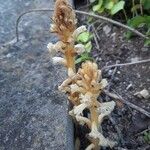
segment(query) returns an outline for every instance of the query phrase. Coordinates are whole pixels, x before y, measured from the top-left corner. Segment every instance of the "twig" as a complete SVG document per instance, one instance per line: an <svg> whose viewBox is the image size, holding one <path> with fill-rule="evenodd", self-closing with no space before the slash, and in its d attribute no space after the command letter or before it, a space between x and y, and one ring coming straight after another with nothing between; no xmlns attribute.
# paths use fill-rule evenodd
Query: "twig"
<svg viewBox="0 0 150 150"><path fill-rule="evenodd" d="M127 101L122 98L119 94L112 93L108 92L110 91L104 90L105 94L112 98L114 98L114 99L122 101L123 103L136 110L149 117L150 117L150 112L147 111L142 108L139 107L134 104L132 104L132 103Z"/></svg>
<svg viewBox="0 0 150 150"><path fill-rule="evenodd" d="M101 30L103 25L104 25L104 22L101 23L102 22L98 22L100 23L98 26L96 30L97 31Z"/></svg>
<svg viewBox="0 0 150 150"><path fill-rule="evenodd" d="M76 10L76 13L82 14L90 16L103 20L111 23L124 28L131 31L132 32L138 35L143 38L148 39L149 39L147 36L132 28L128 26L116 21L109 18L103 16L97 15L90 13L82 11Z"/></svg>
<svg viewBox="0 0 150 150"><path fill-rule="evenodd" d="M94 29L94 25L92 25L92 27L94 34L94 39L97 49L100 50L100 49L97 37L96 33Z"/></svg>
<svg viewBox="0 0 150 150"><path fill-rule="evenodd" d="M140 135L146 133L144 132L150 131L150 127L149 127L146 129L141 132L140 132L133 136L135 136L136 137Z"/></svg>
<svg viewBox="0 0 150 150"><path fill-rule="evenodd" d="M97 15L90 13L82 11L76 10L75 11L76 13L81 14L87 15L90 16L106 21L121 27L131 31L132 32L140 36L141 37L146 38L144 39L149 39L147 36L132 28L121 23L111 19L103 16ZM32 9L34 10L30 10L25 12L21 14L20 15L17 20L16 23L16 38L17 42L19 41L18 26L21 18L25 15L29 13L36 12L38 12L47 11L45 12L50 11L55 11L52 9Z"/></svg>
<svg viewBox="0 0 150 150"><path fill-rule="evenodd" d="M146 150L150 149L150 145L145 145L147 146L140 147L136 150Z"/></svg>
<svg viewBox="0 0 150 150"><path fill-rule="evenodd" d="M100 70L104 70L110 68L116 67L120 67L124 66L133 65L137 64L146 63L150 62L150 59L145 59L147 60L143 60L134 62L119 64L117 64L106 66L105 66Z"/></svg>
<svg viewBox="0 0 150 150"><path fill-rule="evenodd" d="M100 36L98 34L95 28L94 24L92 24L92 29L93 27L94 33L95 33L98 40L100 40Z"/></svg>
<svg viewBox="0 0 150 150"><path fill-rule="evenodd" d="M19 15L19 16L16 21L16 37L17 43L19 41L19 37L18 28L20 20L23 16L29 13L36 12L40 12L47 11L45 12L50 11L55 11L52 9L32 9L34 10L30 10L23 13Z"/></svg>

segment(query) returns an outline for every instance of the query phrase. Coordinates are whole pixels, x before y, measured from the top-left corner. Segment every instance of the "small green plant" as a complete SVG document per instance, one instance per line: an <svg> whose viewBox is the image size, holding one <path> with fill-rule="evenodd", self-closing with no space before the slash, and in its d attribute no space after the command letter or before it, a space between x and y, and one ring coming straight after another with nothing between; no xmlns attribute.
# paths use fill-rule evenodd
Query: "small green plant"
<svg viewBox="0 0 150 150"><path fill-rule="evenodd" d="M105 11L106 12L110 14L111 15L113 15L119 12L119 11L124 9L125 1L121 0L98 0L98 4L97 2L94 2L92 9L95 13L96 12L101 13Z"/></svg>
<svg viewBox="0 0 150 150"><path fill-rule="evenodd" d="M150 36L150 16L144 15L146 16L137 16L128 20L127 24L131 27L134 28L144 28L146 31L145 35L146 34L148 36ZM133 35L129 30L126 34L126 36L128 39L131 38L132 34ZM148 40L145 40L145 44L143 45L149 45L150 43L150 39L146 39Z"/></svg>
<svg viewBox="0 0 150 150"><path fill-rule="evenodd" d="M76 59L75 63L77 64L83 62L87 60L93 60L91 56L90 58L90 53L92 49L92 45L91 41L93 37L93 36L90 32L86 31L84 32L82 32L82 33L78 35L77 40L76 38L77 43L79 43L83 45L84 45L85 50L83 54L82 52L82 54L77 56Z"/></svg>
<svg viewBox="0 0 150 150"><path fill-rule="evenodd" d="M146 132L145 131L143 137L145 142L149 144L150 144L150 131Z"/></svg>
<svg viewBox="0 0 150 150"><path fill-rule="evenodd" d="M120 13L121 9L124 14L125 18L125 19L128 25L129 26L136 29L139 28L143 28L141 29L145 31L146 36L150 37L150 0L113 0L94 0L96 1L91 1L92 5L92 8L93 12L98 13L100 13L99 14L104 12L112 16L116 14ZM128 39L132 37L133 33L132 34L129 30L126 34L126 36ZM145 41L145 45L150 45L150 39L146 39Z"/></svg>
<svg viewBox="0 0 150 150"><path fill-rule="evenodd" d="M134 4L136 3L131 4L133 5L131 9L132 15L133 17L127 21L127 23L130 27L135 28L141 28L145 29L145 34L148 36L150 36L150 17L149 13L150 7L150 1L148 0L140 0L139 3L140 4ZM150 45L150 39L146 39L144 45L146 45L146 46ZM133 35L132 33L128 31L126 35L127 38L131 38L132 34Z"/></svg>

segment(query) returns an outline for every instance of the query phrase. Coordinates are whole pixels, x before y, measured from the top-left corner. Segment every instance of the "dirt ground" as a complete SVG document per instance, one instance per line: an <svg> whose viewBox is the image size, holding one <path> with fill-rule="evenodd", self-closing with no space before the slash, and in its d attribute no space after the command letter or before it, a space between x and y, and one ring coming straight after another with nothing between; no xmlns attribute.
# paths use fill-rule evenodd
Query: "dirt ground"
<svg viewBox="0 0 150 150"><path fill-rule="evenodd" d="M144 47L144 40L137 36L134 37L129 40L126 39L124 35L126 30L103 21L97 22L97 20L93 20L95 31L96 29L95 35L97 42L93 39L93 44L92 55L95 59L98 64L99 68L101 68L107 65L111 65L117 63L122 63L133 62L150 58L150 47ZM144 131L150 133L148 129L150 126L150 118L127 105L122 105L116 107L111 116L114 122L112 123L107 117L104 121L102 125L104 135L109 138L118 141L118 145L113 149L118 150L146 150L150 149L150 141L145 140ZM117 67L116 71L112 79L112 75L115 68L103 70L103 78L107 78L108 82L111 81L110 86L110 92L114 92L122 96L124 100L128 101L135 105L140 107L149 112L150 112L150 99L139 98L133 94L144 89L148 90L150 92L150 63L141 63L143 64L129 65L130 66ZM88 18L85 16L78 15L79 25L87 25L88 27L92 26L87 22ZM82 139L80 144L87 144L87 141L83 140L83 134L89 131L84 131L80 135ZM106 102L106 96L102 94L101 98ZM120 136L118 139L118 133L116 130L116 126L120 132ZM84 127L79 127L80 132ZM82 150L86 147L82 146ZM83 8L84 12L86 10Z"/></svg>

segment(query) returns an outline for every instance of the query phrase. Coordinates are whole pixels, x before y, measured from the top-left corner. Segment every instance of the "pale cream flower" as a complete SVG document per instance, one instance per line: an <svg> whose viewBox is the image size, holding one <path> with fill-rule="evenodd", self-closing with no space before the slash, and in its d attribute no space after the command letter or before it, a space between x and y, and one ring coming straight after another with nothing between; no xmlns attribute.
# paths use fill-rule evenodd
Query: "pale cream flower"
<svg viewBox="0 0 150 150"><path fill-rule="evenodd" d="M82 94L80 95L81 103L89 103L90 104L91 103L92 93L88 92L84 95Z"/></svg>
<svg viewBox="0 0 150 150"><path fill-rule="evenodd" d="M86 26L82 25L83 26L78 27L73 33L72 35L75 40L78 36L80 34L86 31L87 31Z"/></svg>
<svg viewBox="0 0 150 150"><path fill-rule="evenodd" d="M93 143L89 145L85 150L92 150L96 147L95 146Z"/></svg>
<svg viewBox="0 0 150 150"><path fill-rule="evenodd" d="M75 74L72 68L68 68L68 76L71 77L75 75Z"/></svg>
<svg viewBox="0 0 150 150"><path fill-rule="evenodd" d="M77 106L74 106L73 111L75 116L76 114L78 116L83 114L83 110L87 107L88 107L88 105L84 103L81 104Z"/></svg>
<svg viewBox="0 0 150 150"><path fill-rule="evenodd" d="M58 64L62 64L65 65L66 64L66 60L64 58L60 57L53 57L52 60L54 65Z"/></svg>
<svg viewBox="0 0 150 150"><path fill-rule="evenodd" d="M101 103L99 108L97 109L99 113L100 114L98 118L99 122L100 123L101 123L104 117L110 114L113 110L116 104L114 101L110 101L110 102Z"/></svg>
<svg viewBox="0 0 150 150"><path fill-rule="evenodd" d="M91 123L90 119L87 118L82 116L77 116L75 117L76 119L79 123L81 125L87 124L90 128L91 124Z"/></svg>
<svg viewBox="0 0 150 150"><path fill-rule="evenodd" d="M80 91L79 90L79 86L78 88L77 84L71 84L70 87L72 93Z"/></svg>
<svg viewBox="0 0 150 150"><path fill-rule="evenodd" d="M56 25L54 24L50 24L50 30L51 32L55 32L56 30Z"/></svg>
<svg viewBox="0 0 150 150"><path fill-rule="evenodd" d="M85 53L85 48L83 44L78 44L76 45L75 46L75 50L78 55L81 55L84 51Z"/></svg>
<svg viewBox="0 0 150 150"><path fill-rule="evenodd" d="M104 89L108 84L107 80L106 79L102 79L100 83L101 85L101 89Z"/></svg>
<svg viewBox="0 0 150 150"><path fill-rule="evenodd" d="M92 123L91 133L90 131L89 136L95 139L99 139L99 146L110 146L111 148L117 143L112 141L111 141L106 138L99 132L95 123Z"/></svg>

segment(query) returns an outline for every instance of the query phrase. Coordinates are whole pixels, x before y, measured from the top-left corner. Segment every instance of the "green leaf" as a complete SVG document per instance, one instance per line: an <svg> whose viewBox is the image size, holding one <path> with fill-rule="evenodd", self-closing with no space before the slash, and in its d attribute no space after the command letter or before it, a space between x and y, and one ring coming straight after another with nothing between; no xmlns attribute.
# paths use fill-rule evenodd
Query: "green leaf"
<svg viewBox="0 0 150 150"><path fill-rule="evenodd" d="M115 14L124 8L125 2L123 1L119 1L119 2L115 4L111 10L111 15L114 15Z"/></svg>
<svg viewBox="0 0 150 150"><path fill-rule="evenodd" d="M75 64L81 63L83 60L83 59L84 58L80 57L75 60Z"/></svg>
<svg viewBox="0 0 150 150"><path fill-rule="evenodd" d="M144 43L144 46L150 46L150 39L146 39Z"/></svg>
<svg viewBox="0 0 150 150"><path fill-rule="evenodd" d="M91 41L89 41L85 46L86 51L89 53L91 52L92 46Z"/></svg>
<svg viewBox="0 0 150 150"><path fill-rule="evenodd" d="M75 60L75 64L77 64L83 62L87 60L93 60L93 58L88 55L90 54L86 53L83 53L80 57Z"/></svg>
<svg viewBox="0 0 150 150"><path fill-rule="evenodd" d="M142 25L140 24L144 24L149 25L150 21L150 16L137 16L133 18L129 20L128 21L128 25L134 28L136 28L140 26Z"/></svg>
<svg viewBox="0 0 150 150"><path fill-rule="evenodd" d="M144 25L148 28L149 28L150 20L150 16L137 16L133 18L129 20L128 20L127 24L131 27L133 28L137 28L143 26ZM126 37L129 38L132 36L132 32L128 31Z"/></svg>
<svg viewBox="0 0 150 150"><path fill-rule="evenodd" d="M82 33L77 37L77 41L80 42L84 43L88 42L90 37L90 33L88 32L84 32Z"/></svg>
<svg viewBox="0 0 150 150"><path fill-rule="evenodd" d="M93 8L94 13L95 12L101 9L103 2L103 0L99 0L97 5L94 5Z"/></svg>
<svg viewBox="0 0 150 150"><path fill-rule="evenodd" d="M149 142L150 140L150 131L148 134Z"/></svg>
<svg viewBox="0 0 150 150"><path fill-rule="evenodd" d="M112 9L114 5L114 1L106 0L105 4L105 8L109 10L111 10Z"/></svg>
<svg viewBox="0 0 150 150"><path fill-rule="evenodd" d="M129 31L125 33L125 37L128 39L130 39L133 34L131 34L133 33Z"/></svg>
<svg viewBox="0 0 150 150"><path fill-rule="evenodd" d="M146 136L144 136L145 143L146 142L148 141L148 137Z"/></svg>
<svg viewBox="0 0 150 150"><path fill-rule="evenodd" d="M145 142L150 143L150 132L144 132L144 136L143 137L145 141Z"/></svg>
<svg viewBox="0 0 150 150"><path fill-rule="evenodd" d="M150 0L142 0L143 8L148 10L149 8L150 10Z"/></svg>
<svg viewBox="0 0 150 150"><path fill-rule="evenodd" d="M105 12L104 11L105 8L103 6L102 8L98 10L98 14L99 13Z"/></svg>
<svg viewBox="0 0 150 150"><path fill-rule="evenodd" d="M147 36L150 36L150 28L148 26L148 31L146 33Z"/></svg>

